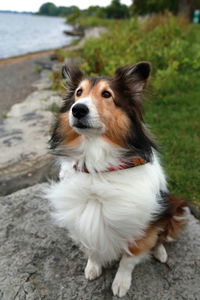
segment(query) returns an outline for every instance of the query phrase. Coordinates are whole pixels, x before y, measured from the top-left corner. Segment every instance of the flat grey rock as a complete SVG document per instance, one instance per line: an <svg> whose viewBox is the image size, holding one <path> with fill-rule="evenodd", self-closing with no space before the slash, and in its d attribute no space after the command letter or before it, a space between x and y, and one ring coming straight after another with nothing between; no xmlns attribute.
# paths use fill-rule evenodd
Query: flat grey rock
<svg viewBox="0 0 200 300"><path fill-rule="evenodd" d="M53 115L51 111L53 106L58 106L62 104L62 99L55 91L42 89L41 86L44 88L44 84L43 80L46 80L44 75L40 81L41 85L38 89L38 90L30 94L23 102L13 105L6 118L0 122L0 146L1 150L0 155L0 195L4 195L10 193L19 189L39 182L45 176L51 172L51 167L48 167L49 163L53 160L48 150L48 141L50 137L50 129L53 122Z"/></svg>
<svg viewBox="0 0 200 300"><path fill-rule="evenodd" d="M40 74L40 79L32 83L32 86L38 89L38 90L51 89L52 83L51 78L50 80L49 72L45 70L43 70ZM51 69L53 69L55 63L53 64L51 64Z"/></svg>
<svg viewBox="0 0 200 300"><path fill-rule="evenodd" d="M43 184L24 189L5 197L0 197L0 300L7 300L113 300L119 298L112 296L111 284L115 274L117 265L116 263L104 270L103 274L99 279L89 282L84 278L84 269L86 262L84 255L69 238L66 230L58 228L53 224L49 212L48 205L42 194L42 189L48 184ZM198 221L191 216L189 223L184 233L176 243L168 244L167 247L169 258L167 264L161 264L152 258L148 261L137 266L133 274L133 279L131 289L123 299L130 300L171 300L180 299L195 300L200 299L200 225Z"/></svg>

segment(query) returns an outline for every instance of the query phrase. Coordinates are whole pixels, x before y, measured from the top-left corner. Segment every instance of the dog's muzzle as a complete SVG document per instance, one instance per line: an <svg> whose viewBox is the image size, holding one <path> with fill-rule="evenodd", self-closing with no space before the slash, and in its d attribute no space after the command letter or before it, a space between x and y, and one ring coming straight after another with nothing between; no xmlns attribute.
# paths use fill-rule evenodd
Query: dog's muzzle
<svg viewBox="0 0 200 300"><path fill-rule="evenodd" d="M104 130L104 126L103 123L101 123L97 110L95 106L90 98L83 98L78 101L71 108L69 121L71 126L79 133L84 134L90 134L88 135L95 134L100 134Z"/></svg>

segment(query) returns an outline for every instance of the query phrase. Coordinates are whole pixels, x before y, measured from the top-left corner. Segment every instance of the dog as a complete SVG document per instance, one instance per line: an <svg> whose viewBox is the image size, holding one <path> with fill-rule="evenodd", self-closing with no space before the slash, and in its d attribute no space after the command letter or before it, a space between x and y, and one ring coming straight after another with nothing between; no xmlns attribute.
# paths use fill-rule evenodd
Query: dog
<svg viewBox="0 0 200 300"><path fill-rule="evenodd" d="M71 238L81 247L88 259L85 269L85 279L94 280L102 274L102 267L120 258L119 266L112 285L113 294L121 297L125 295L130 288L133 268L151 253L162 263L167 262L167 253L163 243L173 241L186 223L188 210L186 200L170 195L167 186L166 177L159 159L159 150L143 120L141 100L151 69L151 64L145 61L117 69L113 77L86 77L76 65L63 66L62 73L67 85L67 93L57 118L50 141L50 148L53 154L57 155L60 163L60 180L50 185L47 193L47 197L53 208L53 215L58 225L67 229Z"/></svg>

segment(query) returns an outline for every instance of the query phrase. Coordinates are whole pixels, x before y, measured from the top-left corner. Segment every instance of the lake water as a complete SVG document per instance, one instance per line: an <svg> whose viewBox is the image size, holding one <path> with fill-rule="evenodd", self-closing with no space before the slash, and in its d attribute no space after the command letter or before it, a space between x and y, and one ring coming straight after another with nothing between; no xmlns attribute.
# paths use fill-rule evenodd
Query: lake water
<svg viewBox="0 0 200 300"><path fill-rule="evenodd" d="M20 14L12 14L0 13L0 58L5 58L43 50L52 49L63 46L68 44L72 41L72 37L68 36L63 33L63 30L67 30L69 31L73 28L69 25L65 24L65 19L56 17L50 17Z"/></svg>

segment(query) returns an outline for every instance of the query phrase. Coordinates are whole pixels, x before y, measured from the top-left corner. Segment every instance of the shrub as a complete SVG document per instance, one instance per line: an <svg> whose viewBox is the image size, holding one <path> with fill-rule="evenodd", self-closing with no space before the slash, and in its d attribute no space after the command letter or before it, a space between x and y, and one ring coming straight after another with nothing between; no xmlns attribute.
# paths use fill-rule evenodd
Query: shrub
<svg viewBox="0 0 200 300"><path fill-rule="evenodd" d="M103 18L95 16L89 16L91 17L85 16L83 15L85 14L78 12L72 14L67 17L66 22L68 24L77 25L81 27L88 28L86 27L104 26L109 27L111 23L112 25L114 21L110 19Z"/></svg>
<svg viewBox="0 0 200 300"><path fill-rule="evenodd" d="M144 21L138 21L134 19L113 22L108 33L104 35L99 39L92 39L88 40L81 53L83 60L82 67L86 73L92 75L97 74L112 75L116 68L122 65L135 63L142 60L148 60L152 62L153 68L152 76L155 77L151 85L153 93L158 93L162 95L170 94L180 89L184 91L192 87L192 82L188 80L191 75L194 77L200 72L200 46L196 39L196 34L194 34L192 25L189 25L184 19L168 15L163 16L156 16Z"/></svg>

